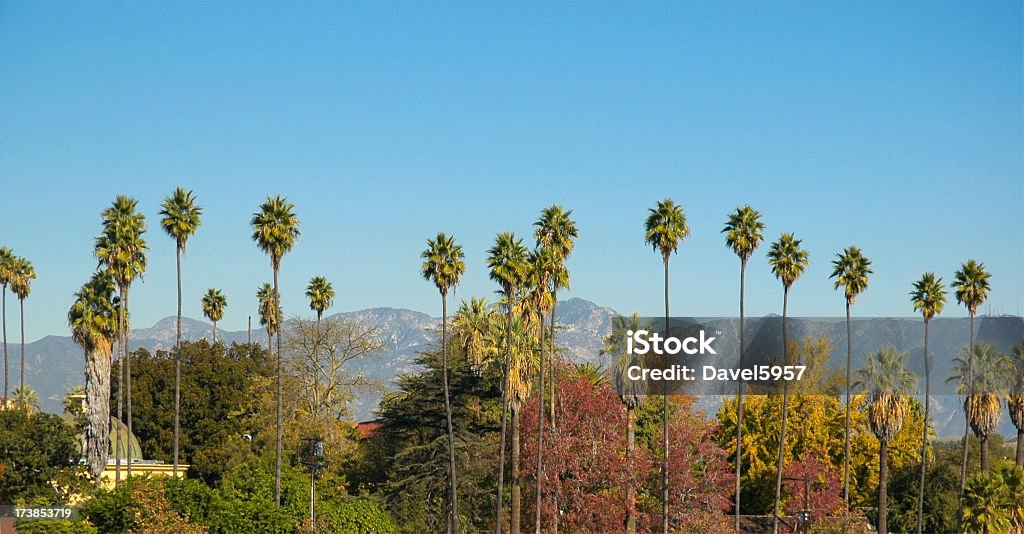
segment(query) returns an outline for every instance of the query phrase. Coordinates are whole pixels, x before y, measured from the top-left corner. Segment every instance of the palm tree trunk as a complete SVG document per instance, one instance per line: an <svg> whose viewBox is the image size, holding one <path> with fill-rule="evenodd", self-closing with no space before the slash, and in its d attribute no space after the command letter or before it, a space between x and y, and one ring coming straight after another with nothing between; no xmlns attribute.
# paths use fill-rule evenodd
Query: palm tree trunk
<svg viewBox="0 0 1024 534"><path fill-rule="evenodd" d="M847 298L846 306L847 346L846 379L846 400L845 421L844 476L844 498L846 509L845 516L849 518L849 506L850 502L849 485L850 432L851 420L851 381L852 347L851 306L851 302Z"/></svg>
<svg viewBox="0 0 1024 534"><path fill-rule="evenodd" d="M455 448L448 371L447 334L446 330L447 316L446 295L442 291L442 350L443 384L448 437L449 469L449 502L448 525L449 532L459 533L457 506L457 485L455 459Z"/></svg>
<svg viewBox="0 0 1024 534"><path fill-rule="evenodd" d="M989 471L989 440L988 435L983 435L981 438L981 468L983 473L987 474Z"/></svg>
<svg viewBox="0 0 1024 534"><path fill-rule="evenodd" d="M215 320L213 321L212 322L212 344L216 346L217 340L217 321Z"/></svg>
<svg viewBox="0 0 1024 534"><path fill-rule="evenodd" d="M503 501L505 454L505 446L507 431L508 396L509 380L509 374L511 350L511 335L514 287L506 288L507 292L506 297L507 302L506 346L502 379L502 407L499 454L499 466L497 492L496 525L496 534L502 534Z"/></svg>
<svg viewBox="0 0 1024 534"><path fill-rule="evenodd" d="M550 348L551 352L548 364L549 369L550 393L549 408L550 406L550 420L551 430L553 434L557 433L558 426L556 416L556 371L557 363L556 340L556 311L558 299L557 298L557 283L552 283L552 309L550 315ZM559 503L557 491L552 497L554 512L552 515L552 525L553 531L557 534L559 523Z"/></svg>
<svg viewBox="0 0 1024 534"><path fill-rule="evenodd" d="M116 441L115 450L115 488L119 485L121 476L121 460L123 453L123 434L121 427L123 420L123 400L124 390L123 386L124 364L123 350L124 340L123 334L124 326L124 309L123 305L119 305L118 324L118 333L117 352L118 356L117 401L117 424L115 427Z"/></svg>
<svg viewBox="0 0 1024 534"><path fill-rule="evenodd" d="M3 341L4 363L4 387L2 396L6 401L9 389L8 364L8 349L6 323L6 295L7 285L3 284L0 299L2 299L2 319Z"/></svg>
<svg viewBox="0 0 1024 534"><path fill-rule="evenodd" d="M1019 467L1024 467L1024 428L1018 429L1017 433L1016 448L1015 465Z"/></svg>
<svg viewBox="0 0 1024 534"><path fill-rule="evenodd" d="M181 271L181 248L176 246L177 288L177 309L176 332L175 357L175 381L174 404L174 425L173 448L173 476L177 478L179 459L180 403L180 371L181 363L180 359L181 343L182 290Z"/></svg>
<svg viewBox="0 0 1024 534"><path fill-rule="evenodd" d="M275 263L273 270L274 296L275 302L275 321L277 325L276 346L276 365L277 369L276 396L276 429L275 462L275 506L280 507L281 497L282 447L282 399L283 395L282 374L281 333L284 326L282 322L282 315L280 307L280 297L278 285L279 266Z"/></svg>
<svg viewBox="0 0 1024 534"><path fill-rule="evenodd" d="M20 316L21 343L20 366L20 387L24 392L25 357L25 347L24 324L24 299L19 298Z"/></svg>
<svg viewBox="0 0 1024 534"><path fill-rule="evenodd" d="M737 405L736 450L735 481L735 529L739 532L740 526L741 489L742 445L743 402L743 381L739 380L737 384L737 395L736 399ZM744 339L744 288L746 259L741 259L740 290L740 326L739 330L740 350L740 369L744 367L745 354Z"/></svg>
<svg viewBox="0 0 1024 534"><path fill-rule="evenodd" d="M964 407L965 427L962 445L962 457L959 496L960 507L958 505L958 527L962 521L963 507L963 498L965 489L967 473L969 432L970 427L966 403ZM974 312L970 311L969 331L968 366L968 399L973 393L973 362L974 340Z"/></svg>
<svg viewBox="0 0 1024 534"><path fill-rule="evenodd" d="M521 463L520 430L519 426L520 420L520 409L514 407L511 411L512 415L511 452L512 475L511 486L511 501L510 534L520 534L521 530L521 494L520 467Z"/></svg>
<svg viewBox="0 0 1024 534"><path fill-rule="evenodd" d="M540 323L540 347L539 380L538 423L537 451L536 472L536 495L535 518L535 534L541 534L542 522L542 501L543 479L543 440L544 426L545 360L545 339L544 316L541 312Z"/></svg>
<svg viewBox="0 0 1024 534"><path fill-rule="evenodd" d="M778 533L781 492L781 487L784 457L786 434L788 415L788 397L789 381L784 381L783 388L783 392L782 423L780 437L775 486L774 511L773 518L773 533ZM784 286L784 302L782 318L783 357L781 362L784 366L789 364L788 357L787 319L788 305L788 292L789 288Z"/></svg>
<svg viewBox="0 0 1024 534"><path fill-rule="evenodd" d="M924 321L924 356L925 378L924 419L921 446L921 465L919 483L919 492L917 502L917 534L921 534L923 529L923 505L925 484L927 469L927 455L929 420L930 390L930 364L928 350L929 319L926 317Z"/></svg>
<svg viewBox="0 0 1024 534"><path fill-rule="evenodd" d="M126 469L128 478L132 477L132 461L131 438L133 436L132 411L131 374L130 349L130 326L128 322L129 296L130 288L126 285L122 291L123 297L122 302L125 312L123 352L124 350L125 374L124 380L125 390L125 399L127 434L125 442L126 446L126 456L127 460Z"/></svg>
<svg viewBox="0 0 1024 534"><path fill-rule="evenodd" d="M86 452L87 464L97 486L101 485L101 476L106 465L109 453L109 429L110 425L109 412L110 381L111 361L111 349L96 349L86 355L86 392L88 425L86 431Z"/></svg>
<svg viewBox="0 0 1024 534"><path fill-rule="evenodd" d="M627 512L625 524L627 534L635 534L637 529L635 509L636 491L631 482L629 487L627 488L626 501ZM635 426L634 419L635 413L635 408L631 406L627 406L627 459L631 468L635 445Z"/></svg>
<svg viewBox="0 0 1024 534"><path fill-rule="evenodd" d="M887 496L888 474L888 442L883 440L880 443L879 476L879 495L878 500L879 504L878 515L878 523L877 527L880 534L884 534L888 532L887 525Z"/></svg>
<svg viewBox="0 0 1024 534"><path fill-rule="evenodd" d="M668 382L663 380L663 419L662 417L663 443L662 486L662 512L663 534L668 534L669 530L669 524L668 501L669 497L668 476L669 443L668 438L669 407L668 396ZM669 330L669 256L663 253L664 269L664 293L665 315L665 336L668 336Z"/></svg>

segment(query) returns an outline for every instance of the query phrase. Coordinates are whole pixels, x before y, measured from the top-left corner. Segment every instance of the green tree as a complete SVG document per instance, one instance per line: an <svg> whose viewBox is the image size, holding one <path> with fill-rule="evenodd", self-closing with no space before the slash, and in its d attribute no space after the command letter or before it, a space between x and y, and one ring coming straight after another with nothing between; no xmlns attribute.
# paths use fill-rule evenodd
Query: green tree
<svg viewBox="0 0 1024 534"><path fill-rule="evenodd" d="M204 316L212 322L212 343L216 345L217 322L223 318L224 311L227 306L227 302L226 298L220 290L215 288L209 288L206 294L202 297L201 302L202 309Z"/></svg>
<svg viewBox="0 0 1024 534"><path fill-rule="evenodd" d="M119 310L118 335L121 351L119 375L118 381L125 380L124 389L119 383L118 390L126 392L126 424L129 436L133 431L131 373L129 354L129 342L130 328L128 324L129 290L136 278L141 278L147 267L146 252L148 247L142 235L146 232L145 217L136 211L138 201L120 194L110 206L102 212L102 233L95 240L95 253L100 265L110 273L118 287L120 305ZM115 485L120 482L120 455L116 455ZM122 420L122 401L120 396L118 402L117 418ZM127 472L131 477L132 461L129 453Z"/></svg>
<svg viewBox="0 0 1024 534"><path fill-rule="evenodd" d="M267 199L251 217L252 238L260 249L269 256L273 272L274 310L277 324L283 323L278 281L281 260L293 247L300 234L298 217L294 214L294 205L281 196L267 197ZM277 338L276 357L278 369L277 378L277 420L275 498L275 504L280 505L281 497L282 427L282 412L281 396L282 392L281 349L281 340L279 334Z"/></svg>
<svg viewBox="0 0 1024 534"><path fill-rule="evenodd" d="M453 236L446 236L443 232L439 232L435 239L427 239L427 248L422 253L421 275L425 280L433 282L440 294L442 302L442 377L448 437L449 481L448 531L458 533L460 530L458 519L458 499L454 436L448 379L447 322L447 297L449 290L454 290L465 271L464 256L461 245L457 244Z"/></svg>
<svg viewBox="0 0 1024 534"><path fill-rule="evenodd" d="M924 353L925 385L924 414L925 424L921 439L921 466L918 493L917 516L917 533L921 534L923 527L923 509L925 482L927 470L927 457L929 422L930 392L930 361L928 347L929 335L929 325L932 319L942 311L946 301L946 296L941 279L930 272L925 272L919 281L915 282L910 295L914 310L922 313L924 324Z"/></svg>
<svg viewBox="0 0 1024 534"><path fill-rule="evenodd" d="M273 336L277 333L280 315L276 310L278 300L276 291L269 283L265 283L258 288L256 295L258 302L258 312L260 325L265 328L268 338L268 342L267 347L268 353L273 354L273 348L272 344Z"/></svg>
<svg viewBox="0 0 1024 534"><path fill-rule="evenodd" d="M19 409L25 410L31 414L36 414L39 410L39 405L40 399L37 391L30 387L22 386L14 389L12 397L12 402L15 407Z"/></svg>
<svg viewBox="0 0 1024 534"><path fill-rule="evenodd" d="M26 409L16 409L0 410L0 466L0 502L15 503L20 499L45 498L48 504L65 503L68 496L54 481L69 478L63 474L73 471L79 459L78 440L75 429L58 416L44 413L31 413Z"/></svg>
<svg viewBox="0 0 1024 534"><path fill-rule="evenodd" d="M490 278L501 286L506 310L505 351L502 369L502 404L498 480L497 491L496 532L502 532L501 528L503 509L505 446L507 430L507 421L510 365L512 356L512 339L513 313L516 303L517 290L524 283L528 269L526 258L527 252L520 239L516 238L513 233L503 232L496 236L495 243L488 251L487 263L490 271ZM510 521L513 534L517 534L520 521L513 504L513 513Z"/></svg>
<svg viewBox="0 0 1024 534"><path fill-rule="evenodd" d="M958 303L964 305L968 310L970 319L969 324L969 339L968 350L972 351L975 347L974 336L974 321L978 308L987 298L991 288L989 280L992 275L985 270L984 264L969 258L954 275L954 279L951 285ZM970 426L970 419L966 416L963 442L960 484L960 495L962 500L967 478L967 442ZM969 390L973 388L973 352L968 352L966 378Z"/></svg>
<svg viewBox="0 0 1024 534"><path fill-rule="evenodd" d="M608 354L612 359L613 376L618 397L627 410L626 421L626 449L627 461L633 458L635 447L635 411L647 394L646 382L628 379L628 369L633 366L643 365L642 357L628 351L624 342L628 332L652 328L651 322L645 325L635 311L630 317L618 315L613 317L611 331L605 338L600 354ZM628 534L636 533L635 490L629 487L626 502L627 511L625 525Z"/></svg>
<svg viewBox="0 0 1024 534"><path fill-rule="evenodd" d="M667 198L658 202L655 208L650 209L644 226L646 243L651 245L655 251L660 253L663 261L664 273L665 330L667 335L669 328L669 263L671 255L676 252L680 244L689 236L690 232L682 206ZM669 443L668 432L668 396L667 381L663 393L662 449L663 455L662 464L662 514L663 532L667 534L669 529L669 518L668 503L669 499L668 474Z"/></svg>
<svg viewBox="0 0 1024 534"><path fill-rule="evenodd" d="M879 482L877 527L879 532L888 532L887 519L888 449L889 443L895 439L900 430L907 415L907 396L915 391L916 376L906 368L906 353L896 351L895 347L887 346L872 354L868 354L866 364L858 372L858 385L869 397L868 411L870 427L879 442Z"/></svg>
<svg viewBox="0 0 1024 534"><path fill-rule="evenodd" d="M113 345L117 332L118 306L114 281L108 272L98 271L75 295L75 300L68 313L68 321L74 341L82 347L85 353L87 420L85 446L86 463L97 484L101 482L100 477L106 465L109 452L110 380Z"/></svg>
<svg viewBox="0 0 1024 534"><path fill-rule="evenodd" d="M1017 431L1015 461L1016 466L1024 468L1024 336L1022 336L1021 342L1011 347L1010 354L1008 355L1012 371L1009 394L1007 398L1007 406L1010 417Z"/></svg>
<svg viewBox="0 0 1024 534"><path fill-rule="evenodd" d="M1008 362L1006 357L997 351L992 343L977 343L973 351L962 346L962 354L954 358L950 376L946 381L956 383L956 393L964 397L964 412L971 429L981 442L981 469L984 474L989 472L989 438L997 429L1001 419L1001 398L1007 394L1006 381Z"/></svg>
<svg viewBox="0 0 1024 534"><path fill-rule="evenodd" d="M475 367L481 366L491 355L495 347L495 341L493 337L495 314L489 307L486 298L471 297L469 302L462 300L461 304L453 318L453 337L465 353L470 364Z"/></svg>
<svg viewBox="0 0 1024 534"><path fill-rule="evenodd" d="M872 261L863 255L859 247L851 245L838 254L836 259L832 262L833 271L829 278L835 278L834 288L838 289L843 286L846 309L847 341L846 386L846 412L844 466L844 498L848 508L850 503L849 484L850 428L852 353L852 338L851 309L857 296L868 288L869 276L874 273L870 267Z"/></svg>
<svg viewBox="0 0 1024 534"><path fill-rule="evenodd" d="M728 215L728 219L722 231L726 237L726 244L741 260L739 301L740 319L739 337L740 341L740 367L744 367L745 357L744 334L744 302L745 274L746 266L750 256L760 245L763 238L762 234L765 226L760 220L761 214L748 205L744 205ZM742 463L741 446L742 442L741 435L737 434L736 464L735 513L735 527L739 528L741 502L740 497L740 478ZM743 415L743 382L739 381L737 385L737 397L738 417L741 423ZM736 427L738 433L742 431L742 423Z"/></svg>
<svg viewBox="0 0 1024 534"><path fill-rule="evenodd" d="M310 281L306 290L306 295L310 303L310 309L316 312L318 324L324 312L332 306L335 295L332 285L324 276L315 276Z"/></svg>
<svg viewBox="0 0 1024 534"><path fill-rule="evenodd" d="M4 353L4 382L3 391L1 396L6 398L9 390L8 363L8 353L6 323L6 295L8 287L14 279L14 273L12 268L15 257L12 251L7 247L0 247L0 300L2 300L2 316L0 316L0 322L2 322Z"/></svg>
<svg viewBox="0 0 1024 534"><path fill-rule="evenodd" d="M769 264L775 277L782 282L784 291L783 298L782 331L784 364L788 365L788 334L787 330L788 300L789 292L794 282L803 274L809 263L809 253L800 247L802 240L796 239L793 233L783 233L771 246L768 253ZM779 448L775 486L775 496L773 518L773 532L778 532L782 479L787 423L788 423L789 383L787 380L783 386L783 397L782 420L779 443Z"/></svg>
<svg viewBox="0 0 1024 534"><path fill-rule="evenodd" d="M31 263L26 258L16 257L13 262L11 268L13 272L13 278L11 282L11 290L19 300L20 316L21 342L20 375L19 386L24 390L25 360L24 311L24 302L31 292L31 282L36 279L36 274Z"/></svg>
<svg viewBox="0 0 1024 534"><path fill-rule="evenodd" d="M195 203L196 198L192 191L179 187L174 190L170 196L164 198L160 211L161 219L160 223L162 228L168 236L175 240L177 287L177 304L175 350L180 350L181 336L182 296L182 265L181 260L186 251L188 239L195 234L201 224L201 217L203 208ZM173 473L177 477L178 465L178 455L180 412L180 360L176 355L175 391L174 408L175 412L174 435Z"/></svg>

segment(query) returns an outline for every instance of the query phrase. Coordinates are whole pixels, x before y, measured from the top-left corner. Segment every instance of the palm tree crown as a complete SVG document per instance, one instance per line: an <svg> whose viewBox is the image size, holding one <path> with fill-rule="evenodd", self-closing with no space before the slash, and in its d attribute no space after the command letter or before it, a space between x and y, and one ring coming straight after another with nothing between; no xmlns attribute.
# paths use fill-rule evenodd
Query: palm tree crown
<svg viewBox="0 0 1024 534"><path fill-rule="evenodd" d="M997 429L1000 419L1000 399L1007 394L1007 376L1010 372L1008 359L1000 353L992 343L976 343L973 352L973 358L967 345L962 347L961 354L954 358L951 373L946 382L956 382L956 393L965 397L964 406L971 429L980 437L985 438Z"/></svg>
<svg viewBox="0 0 1024 534"><path fill-rule="evenodd" d="M276 308L277 296L272 286L268 283L264 283L258 290L256 295L258 300L258 312L260 319L260 325L266 328L268 334L273 335L277 333L278 321L279 315Z"/></svg>
<svg viewBox="0 0 1024 534"><path fill-rule="evenodd" d="M734 212L729 214L726 224L722 231L726 236L726 244L740 257L742 261L746 261L754 251L760 246L765 225L760 220L761 214L748 205L738 208Z"/></svg>
<svg viewBox="0 0 1024 534"><path fill-rule="evenodd" d="M989 279L991 275L985 269L984 264L971 259L962 265L960 270L956 271L951 287L955 290L955 295L957 302L964 305L972 315L977 313L977 309L987 298L989 290L991 289Z"/></svg>
<svg viewBox="0 0 1024 534"><path fill-rule="evenodd" d="M802 240L796 239L793 233L783 233L771 246L768 253L769 264L773 273L783 284L786 289L790 288L795 281L800 277L809 265L809 255L807 251L800 248Z"/></svg>
<svg viewBox="0 0 1024 534"><path fill-rule="evenodd" d="M906 396L916 391L916 376L906 368L907 353L897 351L893 346L886 346L875 353L867 355L867 363L857 372L858 380L856 386L870 396L869 419L872 430L880 441L888 442L894 440L902 425L907 410Z"/></svg>
<svg viewBox="0 0 1024 534"><path fill-rule="evenodd" d="M447 296L449 289L454 288L459 282L465 270L465 265L463 261L464 255L461 245L457 244L453 236L447 236L442 232L437 234L436 239L427 239L427 247L420 256L424 260L421 266L421 273L424 279L433 282L439 290L442 296Z"/></svg>
<svg viewBox="0 0 1024 534"><path fill-rule="evenodd" d="M103 222L102 234L95 239L95 252L100 264L108 269L121 288L128 286L145 272L147 265L145 251L149 248L142 236L146 229L143 215L136 212L137 201L120 194L111 206L102 212Z"/></svg>
<svg viewBox="0 0 1024 534"><path fill-rule="evenodd" d="M310 309L316 312L319 321L324 312L333 305L333 301L335 294L331 283L324 276L316 276L311 279L308 285L305 293L310 303Z"/></svg>
<svg viewBox="0 0 1024 534"><path fill-rule="evenodd" d="M653 321L643 325L638 313L634 312L629 317L617 315L612 318L612 328L610 332L605 338L600 354L612 356L612 374L617 393L622 403L630 410L635 409L640 403L647 392L646 382L629 379L627 373L630 366L642 365L642 356L635 354L631 354L626 350L625 341L627 337L627 332L653 328Z"/></svg>
<svg viewBox="0 0 1024 534"><path fill-rule="evenodd" d="M269 255L273 269L279 268L282 256L291 250L300 234L298 217L294 214L294 205L281 196L269 197L252 216L251 223L253 231L252 238L263 252Z"/></svg>
<svg viewBox="0 0 1024 534"><path fill-rule="evenodd" d="M97 271L79 291L74 294L75 300L68 313L68 323L71 329L73 340L89 353L104 347L108 353L112 348L113 341L117 333L118 299L115 295L116 287L111 275L104 271Z"/></svg>
<svg viewBox="0 0 1024 534"><path fill-rule="evenodd" d="M835 278L834 288L844 287L847 304L853 304L857 296L867 288L869 277L873 272L870 267L872 261L864 255L858 246L849 246L841 253L837 255L837 259L833 261L833 271L829 278Z"/></svg>
<svg viewBox="0 0 1024 534"><path fill-rule="evenodd" d="M510 305L514 300L514 292L517 287L521 286L528 272L527 250L523 244L522 239L516 238L514 234L509 232L502 232L496 236L495 243L488 251L487 263L490 270L490 278L501 285L503 291Z"/></svg>
<svg viewBox="0 0 1024 534"><path fill-rule="evenodd" d="M7 286L13 281L13 273L12 266L15 256L10 248L6 247L0 247L0 287L6 290Z"/></svg>
<svg viewBox="0 0 1024 534"><path fill-rule="evenodd" d="M226 298L220 290L215 288L209 288L207 292L201 299L203 313L207 318L215 323L219 321L223 318L223 314L227 304Z"/></svg>
<svg viewBox="0 0 1024 534"><path fill-rule="evenodd" d="M649 214L645 222L645 242L661 253L666 262L670 255L676 251L680 243L688 237L690 232L682 207L669 198L658 202L657 207L649 209Z"/></svg>
<svg viewBox="0 0 1024 534"><path fill-rule="evenodd" d="M24 258L16 257L11 264L11 268L13 276L11 283L11 289L18 299L23 301L27 298L31 291L31 282L36 279L36 274L30 261Z"/></svg>
<svg viewBox="0 0 1024 534"><path fill-rule="evenodd" d="M176 241L177 248L184 253L186 249L187 240L195 233L201 224L202 207L195 204L196 198L192 191L177 187L170 196L165 198L162 204L160 225L165 232Z"/></svg>
<svg viewBox="0 0 1024 534"><path fill-rule="evenodd" d="M579 235L574 221L570 217L574 210L565 210L562 206L553 205L543 209L538 219L533 225L536 226L535 235L538 244L545 247L549 247L562 259L568 258L574 250L574 241Z"/></svg>
<svg viewBox="0 0 1024 534"><path fill-rule="evenodd" d="M452 324L454 336L460 341L465 351L467 359L475 366L479 366L497 351L493 329L495 325L495 318L493 313L488 307L487 299L472 297L468 304L464 299L453 317Z"/></svg>
<svg viewBox="0 0 1024 534"><path fill-rule="evenodd" d="M929 320L941 313L946 302L946 294L943 287L941 278L936 276L931 272L927 272L923 274L921 279L913 284L913 290L910 294L915 311L921 312L925 319Z"/></svg>

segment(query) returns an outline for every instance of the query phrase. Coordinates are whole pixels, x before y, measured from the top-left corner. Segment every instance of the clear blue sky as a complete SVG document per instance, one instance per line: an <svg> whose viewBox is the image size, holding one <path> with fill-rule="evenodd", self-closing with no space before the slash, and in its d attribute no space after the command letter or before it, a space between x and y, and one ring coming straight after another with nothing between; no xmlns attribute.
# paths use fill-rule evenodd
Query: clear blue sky
<svg viewBox="0 0 1024 534"><path fill-rule="evenodd" d="M641 239L646 209L667 196L683 204L694 232L672 261L673 313L704 316L737 314L738 262L719 234L727 212L746 202L763 212L769 240L794 230L811 252L811 268L793 289L790 312L797 315L842 315L843 303L827 278L835 251L855 242L874 260L875 276L853 310L860 315L912 315L906 293L923 271L933 270L948 282L961 261L976 257L993 272L992 312L1020 313L1024 307L1024 130L1022 102L1022 8L1020 2L557 3L27 2L0 3L0 243L33 260L39 275L26 306L28 340L67 332L64 317L73 293L96 266L91 250L103 210L120 192L137 198L150 226L150 269L132 294L134 325L147 326L175 311L173 242L156 226L159 203L176 185L194 189L207 213L185 259L185 315L201 318L199 297L211 285L224 289L230 303L222 327L241 330L255 309L255 289L270 277L270 263L250 240L249 217L267 194L284 194L296 205L304 234L282 264L282 288L286 313L309 313L302 291L311 276L325 274L337 289L336 311L393 305L440 315L437 291L419 277L419 255L427 238L440 230L454 234L466 250L467 272L455 298L493 294L483 258L496 232L510 230L528 237L540 208L556 202L573 209L580 231L570 293L624 311L661 313L661 262ZM769 273L762 246L749 268L747 310L752 315L781 311L781 286ZM16 341L17 306L8 306L8 330ZM952 302L946 315L965 313Z"/></svg>

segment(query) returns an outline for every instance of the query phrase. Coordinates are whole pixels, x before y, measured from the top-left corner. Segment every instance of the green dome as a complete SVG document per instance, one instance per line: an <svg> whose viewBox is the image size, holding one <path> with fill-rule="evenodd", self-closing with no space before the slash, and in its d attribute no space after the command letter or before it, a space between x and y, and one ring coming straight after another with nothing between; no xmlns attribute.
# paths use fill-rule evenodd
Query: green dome
<svg viewBox="0 0 1024 534"><path fill-rule="evenodd" d="M118 456L114 452L117 439L116 431L120 431L122 442L119 456L123 459L128 457L124 449L126 443L125 441L127 437L127 451L131 452L131 457L137 460L143 458L140 445L138 439L134 434L129 435L126 425L114 417L110 418L111 425L109 437L110 445L109 453L112 460Z"/></svg>

